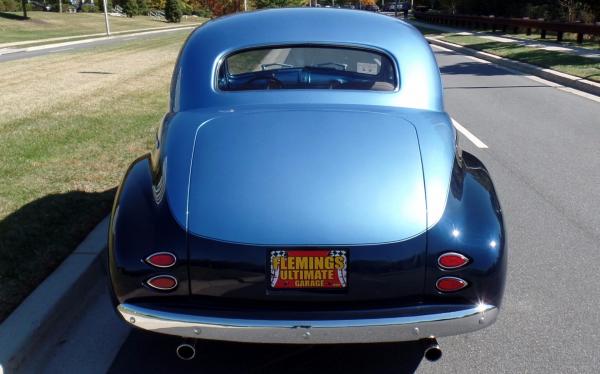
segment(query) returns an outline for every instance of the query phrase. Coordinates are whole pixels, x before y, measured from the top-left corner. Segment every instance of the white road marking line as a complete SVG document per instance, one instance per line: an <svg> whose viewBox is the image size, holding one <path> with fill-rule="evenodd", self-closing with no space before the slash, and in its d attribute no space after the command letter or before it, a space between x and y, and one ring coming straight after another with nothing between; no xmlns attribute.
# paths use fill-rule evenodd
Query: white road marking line
<svg viewBox="0 0 600 374"><path fill-rule="evenodd" d="M451 118L452 123L455 128L469 140L477 147L482 149L487 148L489 147L479 139L455 120Z"/></svg>
<svg viewBox="0 0 600 374"><path fill-rule="evenodd" d="M526 75L524 76L532 80L551 87L556 88L560 90L578 95L600 103L600 97L569 87L566 87L560 84L543 79L543 78L531 75Z"/></svg>
<svg viewBox="0 0 600 374"><path fill-rule="evenodd" d="M488 61L472 56L466 55L467 58L475 61L481 63L488 64L492 64L490 63L492 62Z"/></svg>
<svg viewBox="0 0 600 374"><path fill-rule="evenodd" d="M449 52L453 52L452 50L447 48L432 44L430 44L431 47L437 49L438 49L442 51Z"/></svg>
<svg viewBox="0 0 600 374"><path fill-rule="evenodd" d="M62 52L70 50L72 50L75 48L63 48L61 49L54 50L47 52L50 53L55 53Z"/></svg>

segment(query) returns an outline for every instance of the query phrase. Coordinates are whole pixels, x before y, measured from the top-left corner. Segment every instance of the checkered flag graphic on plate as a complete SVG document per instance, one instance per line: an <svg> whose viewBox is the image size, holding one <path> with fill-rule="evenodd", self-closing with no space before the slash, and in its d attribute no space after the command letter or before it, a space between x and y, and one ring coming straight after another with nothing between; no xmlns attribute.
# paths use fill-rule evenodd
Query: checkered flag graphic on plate
<svg viewBox="0 0 600 374"><path fill-rule="evenodd" d="M278 266L277 269L273 269L273 266L271 266L271 287L275 286L279 278L280 269ZM278 257L282 257L283 258L287 257L287 251L282 251L276 250L278 251L272 251L271 254L271 264L275 263L275 259Z"/></svg>
<svg viewBox="0 0 600 374"><path fill-rule="evenodd" d="M346 270L347 266L344 266L342 269L337 269L338 279L340 280L341 284L342 287L346 287L347 281L347 274ZM344 257L344 261L347 265L347 261L348 261L345 250L332 250L329 252L330 256L334 257L342 256Z"/></svg>

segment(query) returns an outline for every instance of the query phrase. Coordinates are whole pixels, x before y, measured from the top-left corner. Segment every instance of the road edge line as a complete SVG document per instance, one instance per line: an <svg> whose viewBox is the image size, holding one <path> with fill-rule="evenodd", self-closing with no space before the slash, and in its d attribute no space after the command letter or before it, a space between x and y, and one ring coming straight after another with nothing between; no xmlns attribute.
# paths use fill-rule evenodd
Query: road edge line
<svg viewBox="0 0 600 374"><path fill-rule="evenodd" d="M104 255L107 247L107 239L109 220L108 215L96 226L78 246L73 253L66 258L57 269L48 276L0 325L0 374L6 374L16 372L23 361L38 344L45 339L55 323L61 318L65 318L70 310L75 309L85 295L105 273Z"/></svg>
<svg viewBox="0 0 600 374"><path fill-rule="evenodd" d="M426 37L427 41L431 44L449 49L462 54L479 58L486 61L527 74L533 75L547 80L554 83L579 90L592 95L600 96L600 84L578 77L552 70L498 56L441 40L434 37Z"/></svg>

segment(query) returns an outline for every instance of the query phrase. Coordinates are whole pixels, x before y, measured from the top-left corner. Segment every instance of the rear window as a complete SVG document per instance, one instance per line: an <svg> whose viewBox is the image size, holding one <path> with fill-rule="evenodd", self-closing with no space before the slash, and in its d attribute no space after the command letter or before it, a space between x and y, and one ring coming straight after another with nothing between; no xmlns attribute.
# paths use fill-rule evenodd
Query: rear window
<svg viewBox="0 0 600 374"><path fill-rule="evenodd" d="M394 91L398 80L392 61L384 54L377 51L342 47L300 46L294 47L261 48L241 51L228 56L220 66L218 78L218 89L225 91L263 90L272 89L331 89L385 91Z"/></svg>

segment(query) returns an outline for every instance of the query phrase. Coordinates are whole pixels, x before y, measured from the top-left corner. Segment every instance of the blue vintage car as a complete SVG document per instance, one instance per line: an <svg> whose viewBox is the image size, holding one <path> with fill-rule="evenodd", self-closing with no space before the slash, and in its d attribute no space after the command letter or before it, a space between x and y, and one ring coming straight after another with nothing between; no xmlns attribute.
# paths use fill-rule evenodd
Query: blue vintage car
<svg viewBox="0 0 600 374"><path fill-rule="evenodd" d="M488 171L476 157L461 150L449 116L444 112L440 74L431 49L418 30L394 18L361 11L309 8L268 10L223 17L207 23L193 32L183 47L173 72L169 109L157 133L155 149L132 163L118 191L109 232L110 277L116 309L126 322L138 328L183 337L177 353L183 359L193 358L195 338L243 342L308 344L422 341L426 358L434 360L442 355L435 338L486 328L496 320L503 294L507 254L502 212Z"/></svg>

